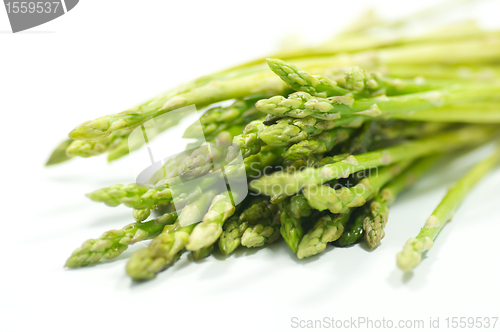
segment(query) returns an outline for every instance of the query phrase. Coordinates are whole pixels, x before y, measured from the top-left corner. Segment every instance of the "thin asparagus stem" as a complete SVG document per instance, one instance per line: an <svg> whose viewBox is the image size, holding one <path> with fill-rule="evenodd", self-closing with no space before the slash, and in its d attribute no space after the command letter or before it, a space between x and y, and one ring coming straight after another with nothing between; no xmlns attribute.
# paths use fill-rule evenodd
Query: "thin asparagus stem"
<svg viewBox="0 0 500 332"><path fill-rule="evenodd" d="M140 241L153 238L160 234L164 227L175 222L177 218L177 212L167 213L157 218L142 223L138 222L130 224L119 230L108 231L96 239L91 239L84 242L81 247L75 250L66 262L65 267L74 268L96 263L101 260L105 259L109 260L117 257L131 245Z"/></svg>
<svg viewBox="0 0 500 332"><path fill-rule="evenodd" d="M472 146L482 143L491 138L497 129L493 126L481 126L477 125L467 127L395 146L347 158L340 162L330 164L320 168L307 168L299 172L289 173L280 171L250 182L249 188L255 192L271 196L272 201L295 194L302 188L308 185L318 185L334 179L347 176L352 173L364 170L373 167L377 167L399 162L406 159L412 159Z"/></svg>
<svg viewBox="0 0 500 332"><path fill-rule="evenodd" d="M442 229L452 218L454 213L470 190L474 187L476 183L490 171L500 160L500 146L494 154L477 164L448 191L446 195L428 219L417 236L408 240L403 249L397 256L397 264L399 268L406 272L412 271L421 261L423 253L429 250L433 245L435 240Z"/></svg>

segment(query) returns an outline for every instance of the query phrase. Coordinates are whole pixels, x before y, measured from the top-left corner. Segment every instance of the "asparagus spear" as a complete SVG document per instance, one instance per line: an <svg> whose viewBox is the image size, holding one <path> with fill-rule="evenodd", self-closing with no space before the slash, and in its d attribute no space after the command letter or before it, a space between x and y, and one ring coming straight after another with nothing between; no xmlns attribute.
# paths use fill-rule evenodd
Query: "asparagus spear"
<svg viewBox="0 0 500 332"><path fill-rule="evenodd" d="M172 191L168 188L149 189L139 186L136 184L123 185L119 184L104 188L103 188L86 195L91 199L98 202L103 202L110 206L115 206L122 204L137 209L147 209L161 203L172 201Z"/></svg>
<svg viewBox="0 0 500 332"><path fill-rule="evenodd" d="M236 76L232 73L209 84L210 79L202 80L204 84L193 84L187 92L180 89L161 95L146 103L124 112L113 115L108 115L84 123L74 129L70 134L70 138L89 140L95 140L110 135L113 131L129 128L134 128L154 117L178 108L193 104L200 107L224 100L238 98L261 93L267 95L282 93L286 88L279 78L257 69L249 75ZM414 63L418 64L437 63L473 63L495 61L500 54L500 41L495 37L498 33L483 33L481 37L463 41L442 42L391 48L355 54L348 56L338 56L310 59L299 59L295 62L306 70L313 72L319 72L335 65L340 65L350 63L356 63L361 66L369 61L384 64L393 64ZM239 69L247 73L249 69Z"/></svg>
<svg viewBox="0 0 500 332"><path fill-rule="evenodd" d="M448 86L455 84L464 83L459 81L448 80L410 79L412 80L386 77L379 72L363 70L357 66L346 68L344 81L347 88L354 91L356 96L367 98L385 95L388 96L392 96L410 94L427 91L442 89Z"/></svg>
<svg viewBox="0 0 500 332"><path fill-rule="evenodd" d="M151 213L151 209L149 208L145 209L133 209L133 217L137 222L143 221L147 219Z"/></svg>
<svg viewBox="0 0 500 332"><path fill-rule="evenodd" d="M338 178L372 167L376 167L399 162L406 159L413 159L475 145L479 144L491 138L497 128L490 126L472 125L467 127L437 135L401 144L396 146L346 158L342 161L319 168L308 168L299 172L291 173L280 171L250 182L249 188L255 192L271 196L272 201L294 194L304 187L313 184L317 185Z"/></svg>
<svg viewBox="0 0 500 332"><path fill-rule="evenodd" d="M279 76L283 81L293 89L297 91L302 91L316 97L325 97L342 96L351 93L355 93L357 97L361 96L366 97L384 94L389 96L393 95L413 93L443 88L446 84L450 85L451 82L436 81L436 82L395 79L384 77L381 73L375 72L368 72L356 66L348 68L345 73L345 78L346 87L339 87L338 83L325 76L319 75L312 75L300 68L279 59L268 58L266 61L273 72Z"/></svg>
<svg viewBox="0 0 500 332"><path fill-rule="evenodd" d="M243 234L241 240L241 244L246 247L252 248L253 247L261 247L265 244L268 243L268 244L272 243L278 239L280 235L280 227L279 222L271 225L258 224L254 226L247 228Z"/></svg>
<svg viewBox="0 0 500 332"><path fill-rule="evenodd" d="M222 254L226 256L233 252L236 248L240 246L241 242L241 237L248 227L248 222L244 219L242 219L238 216L232 216L223 226L224 229L220 237L218 242L219 248Z"/></svg>
<svg viewBox="0 0 500 332"><path fill-rule="evenodd" d="M366 121L377 120L381 120L381 117L375 118L367 116L346 116L337 120L326 120L309 117L298 119L282 117L275 123L264 129L260 134L260 138L267 144L273 146L288 146L292 143L298 142L312 137L319 134L324 130L328 130L339 127L359 128ZM413 113L392 114L389 118L405 120L430 121L447 122L452 123L456 122L475 123L500 123L500 112L497 104L492 101L481 103L463 103L417 111Z"/></svg>
<svg viewBox="0 0 500 332"><path fill-rule="evenodd" d="M343 232L345 223L347 222L351 213L350 208L342 214L335 215L331 214L328 214L318 219L313 228L306 233L300 242L297 253L297 258L302 259L323 252L326 248L327 243L337 240Z"/></svg>
<svg viewBox="0 0 500 332"><path fill-rule="evenodd" d="M443 228L452 218L454 213L461 203L467 194L481 178L489 172L500 160L500 146L494 154L477 164L448 191L446 195L428 219L417 236L408 240L403 249L397 256L397 264L399 268L406 272L412 271L420 262L422 258L422 254L431 248L438 235Z"/></svg>
<svg viewBox="0 0 500 332"><path fill-rule="evenodd" d="M438 158L437 156L432 156L420 160L406 170L387 185L383 189L375 198L370 205L370 209L366 217L363 221L364 237L365 241L371 249L376 248L385 235L384 228L388 220L389 211L388 207L392 205L399 193L417 181L430 168L434 165Z"/></svg>
<svg viewBox="0 0 500 332"><path fill-rule="evenodd" d="M324 76L318 75L312 75L298 67L279 59L268 58L266 61L271 70L283 80L288 86L297 91L303 91L312 95L325 97L340 96L350 93L349 90L337 86L337 83Z"/></svg>
<svg viewBox="0 0 500 332"><path fill-rule="evenodd" d="M227 219L234 213L235 209L234 198L231 192L227 192L216 196L215 196L208 211L203 218L203 221L196 225L189 237L188 243L186 245L186 249L190 251L196 251L210 246L217 241L222 232L222 226Z"/></svg>
<svg viewBox="0 0 500 332"><path fill-rule="evenodd" d="M292 94L287 98L280 96L276 96L269 99L263 99L256 103L256 107L262 112L279 116L287 116L297 118L303 118L310 116L325 120L332 120L351 115L362 115L372 117L385 116L385 117L400 113L409 113L463 102L486 101L493 99L498 95L499 84L491 83L485 85L481 84L471 85L452 85L444 89L408 94L400 96L370 98L366 99L355 99L350 95L326 98L316 97L304 92L297 92Z"/></svg>
<svg viewBox="0 0 500 332"><path fill-rule="evenodd" d="M412 160L408 159L390 166L381 168L374 174L361 180L358 184L352 187L343 187L338 190L326 185L312 185L306 186L303 190L304 195L311 207L320 211L328 209L332 213L345 213L349 208L358 207L364 205L368 199L378 192L386 183L399 174L411 164Z"/></svg>
<svg viewBox="0 0 500 332"><path fill-rule="evenodd" d="M271 225L276 215L279 213L278 206L270 203L268 198L264 196L258 196L252 200L249 207L242 211L240 215L231 217L223 226L223 231L219 239L219 247L222 253L227 256L237 248L242 242L242 237L246 230L250 227L256 226L258 224ZM267 231L264 235L268 235Z"/></svg>
<svg viewBox="0 0 500 332"><path fill-rule="evenodd" d="M200 218L206 211L211 200L215 196L215 191L211 190L185 207L174 224L165 226L161 234L154 239L147 248L143 248L135 252L131 257L127 264L126 268L127 274L136 280L146 280L154 278L156 274L170 266L180 257L186 246L190 235Z"/></svg>
<svg viewBox="0 0 500 332"><path fill-rule="evenodd" d="M283 154L284 158L296 160L306 158L312 154L320 154L331 151L336 145L347 140L353 133L352 129L337 128L332 130L326 131L308 140L301 141L289 147Z"/></svg>
<svg viewBox="0 0 500 332"><path fill-rule="evenodd" d="M119 255L128 248L128 246L140 241L156 237L162 230L165 226L174 223L177 218L177 212L167 213L157 218L142 223L138 222L130 224L119 230L108 231L96 239L91 239L84 242L81 247L75 250L66 262L65 267L74 268L96 263L103 259L113 259Z"/></svg>
<svg viewBox="0 0 500 332"><path fill-rule="evenodd" d="M356 209L355 209L350 219L346 225L342 234L334 244L339 247L344 247L349 246L357 242L361 238L362 238L364 233L363 226L363 221L369 209L368 205L365 205Z"/></svg>
<svg viewBox="0 0 500 332"><path fill-rule="evenodd" d="M66 151L69 156L77 156L85 158L99 155L105 152L108 152L108 161L112 161L120 158L128 154L130 151L134 151L138 149L144 144L144 140L129 140L129 136L134 128L125 128L125 129L112 132L110 135L97 140L90 141L82 140L74 140L70 146L68 146ZM183 116L181 113L174 113L167 117L159 117L154 119L154 125L149 125L147 128L147 137L150 141L163 132L171 128L179 123Z"/></svg>
<svg viewBox="0 0 500 332"><path fill-rule="evenodd" d="M311 208L302 194L299 194L286 200L281 203L281 213L280 217L281 225L280 232L287 244L294 253L297 252L299 244L303 236L303 232L302 223L306 217L310 216L312 212Z"/></svg>
<svg viewBox="0 0 500 332"><path fill-rule="evenodd" d="M66 154L66 150L69 145L73 142L73 139L66 139L58 145L49 158L46 163L46 166L49 166L64 162L72 158Z"/></svg>
<svg viewBox="0 0 500 332"><path fill-rule="evenodd" d="M128 151L128 140L129 130L126 134L122 134L123 131L116 131L108 136L98 140L92 141L78 140L73 140L71 144L67 147L66 152L69 156L77 156L81 157L86 158L99 155L109 150L110 147L114 144L119 144L119 142L124 142L127 146Z"/></svg>
<svg viewBox="0 0 500 332"><path fill-rule="evenodd" d="M248 247L260 247L267 243L271 243L278 239L280 235L280 213L278 205L271 203L266 196L266 199L259 203L252 206L243 212L240 218L248 222L249 225L241 236L241 245Z"/></svg>

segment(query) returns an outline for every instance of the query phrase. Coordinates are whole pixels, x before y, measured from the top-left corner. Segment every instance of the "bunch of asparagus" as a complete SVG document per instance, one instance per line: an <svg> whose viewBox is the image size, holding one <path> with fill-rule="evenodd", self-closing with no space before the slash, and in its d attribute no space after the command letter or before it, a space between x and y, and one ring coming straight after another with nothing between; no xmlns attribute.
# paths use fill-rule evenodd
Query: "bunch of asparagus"
<svg viewBox="0 0 500 332"><path fill-rule="evenodd" d="M483 31L468 22L424 36L380 40L370 37L369 32L373 27L392 29L399 24L364 23L363 28L349 29L335 40L320 47L279 54L281 59L269 58L264 61L256 61L192 81L127 111L86 122L76 127L51 155L47 165L63 162L74 156L89 157L107 152L110 161L124 156L140 146L128 146L129 133L152 119L157 119L152 138L178 123L183 117L182 113L166 118L158 116L188 105L208 108L199 120L207 142L170 159L148 182L149 186L139 184L115 185L87 194L91 199L112 206L123 204L133 209L134 223L87 241L68 258L65 266L75 268L115 258L135 242L152 239L148 247L134 252L127 264L127 272L134 280L148 280L174 263L186 251L190 251L194 260L202 259L217 251L227 256L239 247L262 247L283 238L290 249L300 259L321 253L329 243L342 248L363 241L372 249L378 247L384 237L390 206L400 194L434 167L442 154L445 160L458 151L473 148L496 139L500 128L500 32ZM491 157L479 163L452 188L427 221L418 235L408 241L397 258L397 264L403 271L411 271L419 262L472 186L500 161L500 148ZM234 174L243 175L246 181L220 187L212 185L218 180L225 180ZM185 131L184 138L199 137L194 124ZM232 105L213 107L209 105L233 99ZM246 197L236 187L245 187ZM195 179L196 185L186 184Z"/></svg>

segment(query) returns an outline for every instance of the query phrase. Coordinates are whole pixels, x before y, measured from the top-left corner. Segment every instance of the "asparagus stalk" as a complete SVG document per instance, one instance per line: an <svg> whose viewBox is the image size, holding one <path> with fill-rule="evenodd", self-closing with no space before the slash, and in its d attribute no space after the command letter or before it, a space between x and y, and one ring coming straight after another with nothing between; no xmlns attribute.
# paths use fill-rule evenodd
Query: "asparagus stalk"
<svg viewBox="0 0 500 332"><path fill-rule="evenodd" d="M369 123L364 123L359 132L341 148L341 152L346 153L349 155L354 154L359 154L368 152L369 147L372 146L373 138L377 131L377 122L367 122Z"/></svg>
<svg viewBox="0 0 500 332"><path fill-rule="evenodd" d="M155 275L174 263L181 255L187 245L190 235L200 218L206 211L211 200L215 196L215 191L211 190L206 193L184 208L175 224L165 226L161 234L154 239L147 248L143 248L135 252L131 257L127 264L126 269L128 275L136 280L146 280L154 278Z"/></svg>
<svg viewBox="0 0 500 332"><path fill-rule="evenodd" d="M143 221L147 219L151 213L151 209L149 208L145 209L133 209L133 217L137 222Z"/></svg>
<svg viewBox="0 0 500 332"><path fill-rule="evenodd" d="M309 185L303 189L304 196L311 207L320 211L328 209L332 213L345 213L348 209L364 205L368 199L378 192L386 183L399 174L411 164L412 159L407 159L396 164L378 169L374 174L361 180L358 184L352 187L343 187L338 190L326 185Z"/></svg>
<svg viewBox="0 0 500 332"><path fill-rule="evenodd" d="M299 172L291 173L280 171L250 182L249 188L255 192L271 196L272 201L294 194L307 185L318 185L336 178L345 177L352 173L373 167L377 167L399 162L406 159L413 159L454 150L479 144L491 138L496 130L493 126L472 125L467 127L440 134L391 147L347 158L340 162L330 164L320 168L307 168Z"/></svg>
<svg viewBox="0 0 500 332"><path fill-rule="evenodd" d="M231 217L223 226L223 231L219 239L219 247L222 253L227 256L237 248L241 244L243 244L242 239L245 232L249 227L253 228L259 224L267 226L272 224L279 212L278 206L270 203L268 198L264 196L258 196L252 200L250 206L243 210L240 215ZM269 238L271 235L268 230L263 235Z"/></svg>
<svg viewBox="0 0 500 332"><path fill-rule="evenodd" d="M385 95L386 96L391 96L411 94L427 91L442 89L453 84L458 84L464 82L451 80L446 81L442 80L416 79L409 79L392 78L384 76L381 72L363 70L356 66L346 69L344 80L347 88L354 91L356 96L367 98Z"/></svg>
<svg viewBox="0 0 500 332"><path fill-rule="evenodd" d="M124 112L113 115L108 115L84 123L74 129L70 134L70 138L88 140L96 140L107 136L117 130L134 128L154 117L184 106L194 104L199 108L219 101L245 97L254 94L260 94L269 95L281 93L285 90L284 84L278 77L274 77L257 66L253 73L235 77L234 73L211 81L210 79L202 80L203 84L194 84L188 89L177 89L171 92L161 95L146 103ZM424 64L433 63L485 63L496 60L500 55L500 40L496 37L499 33L483 33L481 37L463 41L442 42L390 48L344 56L337 56L309 59L300 59L295 62L306 70L313 72L320 72L330 67L348 64L357 64L362 66L368 62L392 65L408 63ZM239 69L245 73L249 69Z"/></svg>
<svg viewBox="0 0 500 332"><path fill-rule="evenodd" d="M286 146L312 137L321 133L325 130L341 127L359 128L365 121L382 120L380 117L373 118L368 116L361 116L346 116L337 120L326 120L310 117L309 116L301 119L287 118L281 118L260 133L260 138L267 144L273 146ZM449 123L461 122L468 123L500 123L500 113L498 103L490 102L456 104L424 110L417 111L413 113L392 114L388 118L413 121L435 121Z"/></svg>
<svg viewBox="0 0 500 332"><path fill-rule="evenodd" d="M122 185L118 184L98 190L94 192L87 194L87 197L97 202L102 202L110 206L115 206L122 204L135 209L148 209L161 203L172 201L172 191L168 188L150 189L138 186L137 184Z"/></svg>
<svg viewBox="0 0 500 332"><path fill-rule="evenodd" d="M190 251L196 251L213 245L221 235L224 222L234 213L235 209L234 199L231 192L225 192L227 193L217 195L213 200L208 212L205 215L201 223L197 224L190 236L187 244L186 249Z"/></svg>
<svg viewBox="0 0 500 332"><path fill-rule="evenodd" d="M493 155L475 165L472 169L451 188L441 202L428 219L417 236L408 240L403 249L397 256L397 264L399 268L406 272L412 271L421 261L423 253L429 250L433 245L436 238L445 225L452 219L453 215L467 194L481 178L489 172L500 160L500 146Z"/></svg>
<svg viewBox="0 0 500 332"><path fill-rule="evenodd" d="M267 62L272 71L280 77L288 86L297 91L301 91L313 96L322 98L338 96L343 96L353 92L358 97L362 96L367 97L379 95L397 95L413 93L443 88L446 84L450 86L450 82L433 82L418 80L403 80L384 77L381 73L375 72L368 72L356 66L348 68L345 73L345 87L338 86L338 83L325 76L319 75L312 75L298 67L279 59L268 58Z"/></svg>
<svg viewBox="0 0 500 332"><path fill-rule="evenodd" d="M391 115L391 118L404 120L417 121L451 122L472 123L500 123L500 101L490 101L492 102L472 103L464 103L423 110L408 114L395 114Z"/></svg>
<svg viewBox="0 0 500 332"><path fill-rule="evenodd" d="M108 152L108 161L112 161L120 158L126 155L130 152L139 149L145 142L141 140L129 140L129 136L134 128L125 128L125 129L112 132L110 135L97 140L90 141L82 140L74 140L67 148L66 153L70 156L77 156L85 158L99 155L105 152ZM179 123L183 116L181 113L176 113L167 117L159 117L154 119L154 125L149 125L147 128L147 137L150 141L163 132L171 128Z"/></svg>
<svg viewBox="0 0 500 332"><path fill-rule="evenodd" d="M271 203L267 197L266 199L259 203L252 206L243 212L241 216L241 219L248 221L249 225L242 235L241 238L241 245L248 247L260 247L267 243L271 243L278 239L280 235L280 213L278 205Z"/></svg>
<svg viewBox="0 0 500 332"><path fill-rule="evenodd" d="M297 253L297 257L301 259L324 252L327 243L337 240L343 232L345 223L347 222L351 213L350 208L344 212L346 213L336 215L328 214L318 219L313 228L306 233L300 242Z"/></svg>
<svg viewBox="0 0 500 332"><path fill-rule="evenodd" d="M432 156L420 160L406 170L387 185L383 189L374 199L370 205L370 209L363 221L364 237L365 241L371 249L373 249L380 245L380 241L384 238L385 234L384 229L388 220L389 211L388 207L392 205L399 193L416 182L419 179L436 163L438 156Z"/></svg>
<svg viewBox="0 0 500 332"><path fill-rule="evenodd" d="M259 224L250 227L246 229L242 236L241 241L241 245L249 248L256 247L261 247L265 244L268 243L268 244L272 243L278 239L280 235L280 227L279 223L270 225Z"/></svg>
<svg viewBox="0 0 500 332"><path fill-rule="evenodd" d="M223 225L224 229L220 237L218 242L219 248L222 254L226 256L233 252L236 248L240 246L241 242L241 238L244 233L249 225L247 221L243 219L239 218L239 216L233 216Z"/></svg>
<svg viewBox="0 0 500 332"><path fill-rule="evenodd" d="M480 84L474 85L452 85L443 89L389 97L381 97L365 99L355 99L350 95L326 98L315 97L305 92L297 92L292 94L287 98L280 96L276 96L269 99L263 99L256 103L256 107L262 112L279 116L287 116L301 119L310 116L325 120L332 120L351 115L359 115L373 117L383 116L385 117L400 113L409 113L463 102L480 101L487 101L495 98L498 94L499 84L492 83L485 85Z"/></svg>
<svg viewBox="0 0 500 332"><path fill-rule="evenodd" d="M337 86L337 83L324 76L318 75L312 75L300 68L294 65L286 63L284 60L268 58L266 61L271 70L283 80L288 86L297 91L303 91L312 95L325 97L340 96L350 93L349 90Z"/></svg>
<svg viewBox="0 0 500 332"><path fill-rule="evenodd" d="M295 160L308 158L312 154L320 154L328 152L333 149L336 145L346 141L353 133L352 129L337 128L332 130L326 131L308 140L301 141L289 147L283 154L284 158Z"/></svg>
<svg viewBox="0 0 500 332"><path fill-rule="evenodd" d="M177 212L167 213L157 218L142 223L138 222L130 224L119 230L112 230L105 233L96 239L91 239L84 242L81 247L75 250L66 262L65 267L74 268L96 263L101 260L106 259L113 259L119 255L128 248L128 246L140 241L156 237L162 230L165 226L174 223L177 218Z"/></svg>
<svg viewBox="0 0 500 332"><path fill-rule="evenodd" d="M124 142L127 146L128 151L128 137L129 133L127 130L127 134L122 134L122 131L116 131L108 136L98 140L92 141L78 140L73 140L71 144L67 147L66 152L68 155L73 157L76 156L86 158L99 155L109 150L110 147L114 144L119 144L119 142Z"/></svg>
<svg viewBox="0 0 500 332"><path fill-rule="evenodd" d="M299 194L286 200L281 203L281 212L280 219L281 223L280 232L292 252L296 253L304 232L302 227L302 223L306 217L310 216L312 212L311 208L302 194Z"/></svg>

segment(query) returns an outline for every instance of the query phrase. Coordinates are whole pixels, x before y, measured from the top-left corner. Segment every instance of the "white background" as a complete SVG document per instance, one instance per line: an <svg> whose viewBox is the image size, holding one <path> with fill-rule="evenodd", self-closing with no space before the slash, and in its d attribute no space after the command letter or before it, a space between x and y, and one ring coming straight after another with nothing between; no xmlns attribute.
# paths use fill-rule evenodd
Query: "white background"
<svg viewBox="0 0 500 332"><path fill-rule="evenodd" d="M341 29L371 4L385 17L399 17L430 5L436 1L282 1L147 1L81 1L68 15L25 32L12 35L5 11L0 8L0 96L2 159L0 282L0 325L2 331L50 330L55 331L127 330L146 331L193 331L199 329L226 331L286 331L291 329L291 318L308 319L367 317L371 319L423 319L428 327L429 317L441 317L441 327L445 326L445 318L453 316L479 317L500 315L500 264L498 256L500 168L496 170L475 188L412 276L405 276L395 266L395 256L408 238L414 236L446 191L447 187L479 158L491 151L491 146L442 167L401 197L392 209L383 246L371 253L361 245L345 249L329 247L323 255L299 262L281 242L260 250L239 250L229 258L211 257L200 263L190 262L186 256L149 283L135 284L125 275L124 264L137 245L115 261L84 269L66 270L62 267L69 254L85 240L131 222L131 211L123 207L112 208L91 202L83 194L111 184L132 182L144 160L136 154L109 165L104 158L78 159L46 170L43 165L50 152L73 127L85 120L121 111L180 83L276 51L284 40L300 35L305 43L321 42ZM498 20L499 1L489 1L482 5L448 13L454 17L471 13L487 24Z"/></svg>

